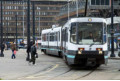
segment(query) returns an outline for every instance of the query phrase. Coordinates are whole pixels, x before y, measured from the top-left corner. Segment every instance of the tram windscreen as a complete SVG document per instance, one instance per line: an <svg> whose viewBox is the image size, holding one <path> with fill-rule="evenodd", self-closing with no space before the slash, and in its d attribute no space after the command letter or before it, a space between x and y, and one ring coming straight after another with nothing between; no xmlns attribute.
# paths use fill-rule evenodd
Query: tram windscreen
<svg viewBox="0 0 120 81"><path fill-rule="evenodd" d="M83 23L73 23L71 29L71 42L74 43L83 44L87 45L94 44L102 44L102 40L103 30L103 23L91 23L85 22Z"/></svg>

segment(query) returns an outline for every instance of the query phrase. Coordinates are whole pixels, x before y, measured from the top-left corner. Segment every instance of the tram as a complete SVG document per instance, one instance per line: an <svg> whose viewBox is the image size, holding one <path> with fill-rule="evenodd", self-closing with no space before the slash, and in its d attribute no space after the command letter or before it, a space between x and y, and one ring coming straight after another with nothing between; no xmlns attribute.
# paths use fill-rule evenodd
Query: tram
<svg viewBox="0 0 120 81"><path fill-rule="evenodd" d="M60 50L61 42L61 31L62 27L52 27L51 29L47 29L42 31L42 38L41 47L41 51L42 51L46 54L58 55L61 56L61 48Z"/></svg>
<svg viewBox="0 0 120 81"><path fill-rule="evenodd" d="M89 64L97 66L100 66L102 64L107 64L108 56L107 57L108 51L108 45L107 40L108 42L107 35L107 24L106 19L102 18L101 18L84 17L80 18L73 18L69 20L68 21L64 26L56 28L53 28L45 30L42 31L42 46L41 50L46 53L48 54L55 54L60 56L61 54L63 58L68 65L77 64L89 65ZM44 39L46 39L46 42L44 42ZM51 41L52 37L54 40ZM45 35L46 37L46 38L44 37ZM46 31L46 35L45 33ZM57 33L59 34L56 34ZM54 53L53 52L54 50Z"/></svg>
<svg viewBox="0 0 120 81"><path fill-rule="evenodd" d="M114 19L113 18L114 22L113 21L114 29L114 50L116 50L117 51L119 47L120 49L120 17L113 17ZM108 24L107 28L108 32L107 30L108 34L108 36L109 42L108 40L109 46L108 44L109 48L110 51L111 47L111 18L106 18L107 22L107 26Z"/></svg>

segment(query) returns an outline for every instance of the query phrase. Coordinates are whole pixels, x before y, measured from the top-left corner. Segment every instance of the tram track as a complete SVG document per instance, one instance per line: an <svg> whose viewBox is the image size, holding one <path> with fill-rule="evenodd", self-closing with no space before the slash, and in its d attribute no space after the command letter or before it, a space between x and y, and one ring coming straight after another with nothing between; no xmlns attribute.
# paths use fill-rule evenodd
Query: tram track
<svg viewBox="0 0 120 81"><path fill-rule="evenodd" d="M97 68L94 68L93 70L82 76L75 79L76 80L78 80L86 77L93 73Z"/></svg>
<svg viewBox="0 0 120 81"><path fill-rule="evenodd" d="M70 68L69 70L65 71L65 72L53 77L53 78L48 79L51 80L52 80L65 74L70 72L72 69Z"/></svg>
<svg viewBox="0 0 120 81"><path fill-rule="evenodd" d="M16 79L25 79L23 78L27 79L25 78L30 79L37 77L39 75L37 74L43 73L43 74L48 71L52 69L54 66L55 65L50 65L50 66L36 72L29 74L23 76Z"/></svg>
<svg viewBox="0 0 120 81"><path fill-rule="evenodd" d="M61 76L63 79L64 80L63 76L64 78L67 74L67 72L69 76L67 76L69 77L64 79L70 80L71 77L74 77L73 80L78 80L82 78L86 77L93 73L97 68L95 68L91 71L87 73L86 72L83 76L83 73L81 77L81 74L79 78L78 76L77 78L73 76L76 75L80 75L78 74L82 71L77 70L77 72L75 69L71 68L69 70L65 71L65 72L53 77L53 78L48 79L50 80L54 80L55 79L56 80L60 78ZM71 74L71 76L69 72L70 72L73 71ZM86 69L81 69L84 70Z"/></svg>

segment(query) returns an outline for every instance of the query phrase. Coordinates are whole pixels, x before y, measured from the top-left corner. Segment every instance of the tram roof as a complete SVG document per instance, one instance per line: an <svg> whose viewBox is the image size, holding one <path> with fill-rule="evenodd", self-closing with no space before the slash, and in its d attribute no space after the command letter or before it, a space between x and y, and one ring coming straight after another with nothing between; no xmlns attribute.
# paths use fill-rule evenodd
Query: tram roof
<svg viewBox="0 0 120 81"><path fill-rule="evenodd" d="M120 17L114 17L113 19L114 23L113 21L114 24L120 23ZM107 24L111 24L111 18L106 18L107 22Z"/></svg>
<svg viewBox="0 0 120 81"><path fill-rule="evenodd" d="M106 22L105 18L92 17L80 17L78 18L72 18L68 21L71 22L78 22L79 19L79 22Z"/></svg>

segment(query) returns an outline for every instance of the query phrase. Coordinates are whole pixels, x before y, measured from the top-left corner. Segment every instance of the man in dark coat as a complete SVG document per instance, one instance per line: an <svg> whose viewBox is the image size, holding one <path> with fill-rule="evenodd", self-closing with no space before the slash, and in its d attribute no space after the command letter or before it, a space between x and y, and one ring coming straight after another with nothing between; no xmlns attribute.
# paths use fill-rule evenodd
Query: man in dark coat
<svg viewBox="0 0 120 81"><path fill-rule="evenodd" d="M4 56L3 52L5 48L5 44L3 42L1 49L1 56L4 57Z"/></svg>
<svg viewBox="0 0 120 81"><path fill-rule="evenodd" d="M31 41L27 48L27 52L26 50L27 54L26 62L27 61L31 60L30 59L30 55L32 43L32 41Z"/></svg>
<svg viewBox="0 0 120 81"><path fill-rule="evenodd" d="M5 44L3 42L1 51L3 52L5 48Z"/></svg>
<svg viewBox="0 0 120 81"><path fill-rule="evenodd" d="M35 52L37 52L36 47L34 41L33 44L31 47L31 60L28 62L33 62L33 66L35 63L36 57L35 57L37 53Z"/></svg>

